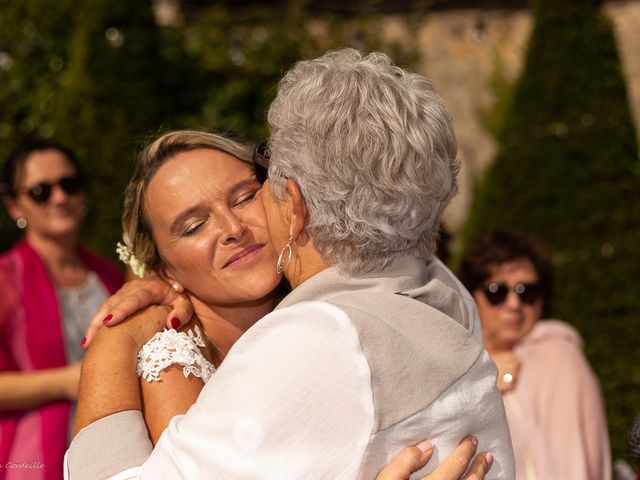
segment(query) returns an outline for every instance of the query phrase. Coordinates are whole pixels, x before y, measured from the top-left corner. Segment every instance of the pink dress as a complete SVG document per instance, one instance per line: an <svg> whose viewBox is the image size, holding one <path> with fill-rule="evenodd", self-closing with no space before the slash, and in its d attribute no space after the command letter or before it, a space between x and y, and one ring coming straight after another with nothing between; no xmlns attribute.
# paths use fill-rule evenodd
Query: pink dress
<svg viewBox="0 0 640 480"><path fill-rule="evenodd" d="M55 288L40 257L25 240L0 256L0 371L31 371L67 365L59 306ZM26 478L37 480L59 480L62 476L63 457L68 443L68 433L70 402L56 401L28 411L0 412L0 480ZM112 263L81 247L78 252L88 269L95 272L108 291L114 293L125 281L122 272Z"/></svg>
<svg viewBox="0 0 640 480"><path fill-rule="evenodd" d="M611 462L608 435L603 401L598 381L582 351L582 339L574 328L563 322L555 320L544 320L538 322L532 331L514 350L521 363L515 389L507 393L503 397L514 449L516 464L516 480L611 480Z"/></svg>

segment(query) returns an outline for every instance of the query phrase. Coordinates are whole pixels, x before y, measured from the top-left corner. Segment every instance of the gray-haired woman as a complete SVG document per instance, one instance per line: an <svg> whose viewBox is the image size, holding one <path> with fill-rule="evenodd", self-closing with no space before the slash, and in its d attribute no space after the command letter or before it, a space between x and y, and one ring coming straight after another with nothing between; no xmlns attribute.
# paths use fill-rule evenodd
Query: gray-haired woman
<svg viewBox="0 0 640 480"><path fill-rule="evenodd" d="M133 319L111 329L100 329L85 360L79 402L79 426L84 428L71 445L69 466L85 457L109 459L113 473L123 471L117 478L171 476L218 478L372 478L389 459L388 453L427 436L435 444L434 457L441 458L453 449L460 437L472 432L479 440L479 449L492 451L495 463L487 478L513 478L513 459L501 398L495 387L496 370L481 345L477 314L469 295L439 261L431 257L441 212L455 191L456 148L450 119L441 100L424 78L395 67L382 53L364 56L353 50L343 50L295 65L282 81L268 118L271 130L269 169L270 179L262 190L271 241L280 254L275 268L287 278L294 289L274 311L248 330L236 343L187 415L173 420L151 453L137 432L145 432L138 414L134 371L119 369L136 362L132 355L163 323L164 314L151 323ZM117 432L118 442L103 443L107 431Z"/></svg>

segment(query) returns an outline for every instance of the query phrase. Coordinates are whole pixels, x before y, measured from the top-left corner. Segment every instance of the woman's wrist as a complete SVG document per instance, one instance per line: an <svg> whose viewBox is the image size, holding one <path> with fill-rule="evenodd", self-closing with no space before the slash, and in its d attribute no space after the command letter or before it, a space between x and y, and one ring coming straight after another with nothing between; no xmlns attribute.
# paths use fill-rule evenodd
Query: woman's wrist
<svg viewBox="0 0 640 480"><path fill-rule="evenodd" d="M98 331L83 360L79 388L75 432L100 419L118 412L128 410L141 410L142 408L136 372L136 364L138 347L136 339L125 330L103 328Z"/></svg>

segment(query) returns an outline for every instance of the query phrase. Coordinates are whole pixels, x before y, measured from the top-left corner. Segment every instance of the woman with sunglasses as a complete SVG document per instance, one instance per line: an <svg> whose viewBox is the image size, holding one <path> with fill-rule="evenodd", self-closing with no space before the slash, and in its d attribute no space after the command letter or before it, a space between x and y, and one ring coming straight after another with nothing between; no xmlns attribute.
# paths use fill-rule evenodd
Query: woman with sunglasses
<svg viewBox="0 0 640 480"><path fill-rule="evenodd" d="M84 180L75 156L69 149L53 141L35 138L26 140L10 154L2 172L0 191L9 215L24 232L24 239L0 256L0 408L0 480L17 478L56 479L61 478L63 456L68 443L80 370L79 363L83 354L80 343L89 319L106 297L117 290L123 283L123 274L115 265L78 245L78 235L85 213Z"/></svg>
<svg viewBox="0 0 640 480"><path fill-rule="evenodd" d="M606 420L598 381L582 351L582 341L577 331L566 323L556 320L547 320L552 298L553 271L550 256L540 244L529 238L497 231L487 233L471 246L462 262L460 278L476 300L483 329L485 347L498 367L498 387L502 391L516 459L516 480L564 479L571 480L607 480L611 478L611 464Z"/></svg>

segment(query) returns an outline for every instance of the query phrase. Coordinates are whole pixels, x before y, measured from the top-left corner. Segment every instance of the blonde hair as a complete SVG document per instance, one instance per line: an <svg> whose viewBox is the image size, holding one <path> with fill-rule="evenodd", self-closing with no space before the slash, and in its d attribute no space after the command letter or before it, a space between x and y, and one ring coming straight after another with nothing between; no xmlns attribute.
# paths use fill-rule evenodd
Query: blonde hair
<svg viewBox="0 0 640 480"><path fill-rule="evenodd" d="M198 131L183 130L166 133L147 146L140 155L133 175L125 191L122 220L123 240L125 244L139 260L149 268L157 266L160 262L160 257L158 252L145 216L144 205L144 199L149 182L162 165L180 153L200 149L207 149L219 151L230 155L254 168L252 157L252 149L248 146L229 138L216 134Z"/></svg>

